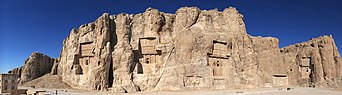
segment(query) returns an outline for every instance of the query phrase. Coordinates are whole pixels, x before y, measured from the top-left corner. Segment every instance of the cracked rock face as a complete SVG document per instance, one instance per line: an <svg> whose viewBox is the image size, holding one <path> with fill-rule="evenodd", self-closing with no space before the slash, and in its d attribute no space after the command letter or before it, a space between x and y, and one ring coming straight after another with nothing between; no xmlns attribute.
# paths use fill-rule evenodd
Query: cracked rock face
<svg viewBox="0 0 342 95"><path fill-rule="evenodd" d="M148 8L145 12L138 14L124 14L110 15L106 13L101 16L94 22L82 25L78 28L72 30L69 36L64 40L60 58L56 60L51 73L62 76L64 82L75 88L90 90L121 92L152 91L157 90L206 89L234 89L253 88L274 86L285 86L289 85L294 86L338 87L341 75L341 58L332 37L324 36L302 43L280 49L278 45L278 39L270 37L254 37L247 34L242 15L236 9L232 7L227 8L223 11L211 10L201 10L195 7L182 7L173 14L161 12L156 9Z"/></svg>

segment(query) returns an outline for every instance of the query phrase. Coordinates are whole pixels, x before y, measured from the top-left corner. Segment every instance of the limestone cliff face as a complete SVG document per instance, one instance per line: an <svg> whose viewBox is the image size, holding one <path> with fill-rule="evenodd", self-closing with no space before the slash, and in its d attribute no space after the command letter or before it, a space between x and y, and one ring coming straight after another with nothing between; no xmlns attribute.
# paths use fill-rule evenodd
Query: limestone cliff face
<svg viewBox="0 0 342 95"><path fill-rule="evenodd" d="M55 59L51 58L48 56L38 52L33 52L30 56L30 57L26 59L24 65L22 67L16 68L8 72L14 74L18 74L20 80L19 83L22 84L24 83L40 77L46 74L50 73L51 70Z"/></svg>
<svg viewBox="0 0 342 95"><path fill-rule="evenodd" d="M295 80L288 82L292 85L298 85L306 87L307 86L330 87L338 87L340 86L336 83L339 83L341 76L341 61L342 61L339 53L336 47L334 40L331 36L321 36L323 37L315 38L307 42L302 43L289 46L282 49L281 51L284 56L284 61L288 67L287 68L287 72L290 76L289 77L290 80Z"/></svg>
<svg viewBox="0 0 342 95"><path fill-rule="evenodd" d="M73 29L68 37L64 41L63 46L58 64L58 66L54 66L57 68L57 75L62 75L63 80L71 86L77 88L85 89L90 90L103 90L104 88L108 88L108 83L109 71L112 57L111 55L113 46L116 44L115 29L115 24L108 14L104 14L94 22L80 26L78 29Z"/></svg>
<svg viewBox="0 0 342 95"><path fill-rule="evenodd" d="M183 7L177 10L175 14L164 13L152 8L148 8L144 13L138 14L124 14L110 15L106 13L101 16L94 22L83 25L76 29L73 29L68 37L64 40L61 54L53 67L52 74L56 74L63 77L63 81L75 88L90 90L110 90L114 92L128 92L162 90L199 89L224 89L247 88L268 87L269 85L278 86L290 85L293 86L315 86L319 87L336 86L341 76L341 58L333 41L332 37L321 37L302 44L287 47L280 49L278 45L278 39L270 37L254 37L247 34L242 15L234 8L230 7L221 12L216 10L201 10L195 7ZM304 73L307 68L308 72Z"/></svg>

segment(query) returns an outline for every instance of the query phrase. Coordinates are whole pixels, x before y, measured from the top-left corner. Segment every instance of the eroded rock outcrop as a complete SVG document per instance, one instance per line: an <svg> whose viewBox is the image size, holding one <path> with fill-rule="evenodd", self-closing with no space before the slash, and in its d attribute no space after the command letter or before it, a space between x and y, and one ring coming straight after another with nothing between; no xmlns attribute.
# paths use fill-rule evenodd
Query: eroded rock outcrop
<svg viewBox="0 0 342 95"><path fill-rule="evenodd" d="M341 86L337 84L341 81L341 61L342 61L339 53L336 47L334 40L331 35L329 36L324 36L310 40L310 41L293 45L284 48L280 51L284 54L284 63L285 61L288 68L289 80L295 80L293 81L289 81L290 86L291 85L298 85L306 87L308 86L329 87L339 87Z"/></svg>
<svg viewBox="0 0 342 95"><path fill-rule="evenodd" d="M341 58L332 37L325 36L302 43L290 46L280 49L278 44L279 39L271 37L254 37L247 34L242 15L233 7L226 8L224 11L212 10L201 10L195 7L182 7L173 14L160 12L156 9L148 8L145 12L138 14L124 14L110 15L106 13L101 16L94 22L82 25L78 28L72 29L71 33L63 42L60 58L56 59L51 74L61 76L64 82L74 88L89 90L109 91L118 92L128 92L162 90L201 89L235 89L284 86L325 87L339 87L341 72ZM21 68L13 71L14 72L19 72Z"/></svg>
<svg viewBox="0 0 342 95"><path fill-rule="evenodd" d="M25 61L24 65L22 67L16 68L8 72L14 74L18 74L20 82L18 83L22 84L29 81L33 80L51 72L52 67L54 63L54 59L49 57L49 56L43 54L38 52L33 52Z"/></svg>

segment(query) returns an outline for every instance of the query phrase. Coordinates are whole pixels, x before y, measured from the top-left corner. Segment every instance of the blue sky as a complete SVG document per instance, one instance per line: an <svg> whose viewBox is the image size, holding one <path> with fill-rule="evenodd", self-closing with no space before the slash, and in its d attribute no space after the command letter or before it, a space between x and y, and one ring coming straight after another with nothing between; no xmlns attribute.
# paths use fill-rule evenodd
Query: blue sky
<svg viewBox="0 0 342 95"><path fill-rule="evenodd" d="M144 12L146 8L151 7L164 12L173 13L179 8L183 6L196 6L202 9L212 9L217 8L221 10L230 6L234 6L244 15L248 33L255 36L270 36L279 38L281 47L309 40L322 35L328 35L332 34L338 47L340 52L342 48L342 0L1 0L0 4L0 23L0 72L6 72L11 69L23 65L24 61L32 52L37 51L41 52L52 57L59 57L63 39L66 38L72 28L78 27L82 24L91 22L105 12L112 14L125 13L139 13Z"/></svg>

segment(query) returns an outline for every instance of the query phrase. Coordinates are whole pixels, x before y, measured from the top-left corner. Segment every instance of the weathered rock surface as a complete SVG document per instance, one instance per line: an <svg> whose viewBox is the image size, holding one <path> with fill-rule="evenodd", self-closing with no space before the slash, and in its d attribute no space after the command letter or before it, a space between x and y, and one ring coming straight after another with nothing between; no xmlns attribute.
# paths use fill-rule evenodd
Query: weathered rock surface
<svg viewBox="0 0 342 95"><path fill-rule="evenodd" d="M49 56L43 54L38 52L33 52L30 56L30 57L26 59L24 65L22 67L16 68L8 72L14 74L18 74L18 75L20 79L19 83L22 84L24 83L40 77L51 72L51 69L54 63L54 59L49 57Z"/></svg>
<svg viewBox="0 0 342 95"><path fill-rule="evenodd" d="M20 66L22 67L15 68L9 71L8 72L8 73L13 74L18 74L16 75L21 76L21 74L23 66Z"/></svg>
<svg viewBox="0 0 342 95"><path fill-rule="evenodd" d="M242 15L233 7L226 8L224 11L210 10L201 10L195 7L182 7L173 14L160 12L156 9L148 8L144 13L136 14L126 14L110 15L105 13L94 22L82 25L78 28L72 29L71 33L63 42L63 46L60 57L56 61L50 74L61 76L64 82L75 88L89 90L94 90L120 92L128 92L162 90L203 89L235 89L252 88L284 86L323 87L340 87L341 79L341 58L332 37L324 36L302 43L290 46L280 49L278 45L278 39L271 37L254 37L247 34ZM12 72L17 72L21 70L15 70Z"/></svg>
<svg viewBox="0 0 342 95"><path fill-rule="evenodd" d="M336 84L341 81L342 76L341 75L341 61L342 61L339 53L336 47L333 37L331 35L329 36L324 36L317 38L315 38L307 42L297 44L286 47L281 50L281 51L284 56L284 63L286 63L287 67L287 72L289 75L289 80L296 80L294 81L289 81L290 86L291 85L298 85L306 87L308 86L329 87L340 87L340 85ZM303 78L303 75L307 77L310 77L308 78Z"/></svg>
<svg viewBox="0 0 342 95"><path fill-rule="evenodd" d="M104 88L110 87L109 82L109 74L110 64L112 60L111 55L113 46L116 44L115 34L114 30L116 30L114 21L110 17L106 12L94 22L80 26L81 27L77 29L73 29L69 36L64 40L63 47L61 53L60 60L57 67L57 75L62 75L62 79L72 87L83 89L92 90L104 90ZM110 81L112 81L112 77Z"/></svg>

